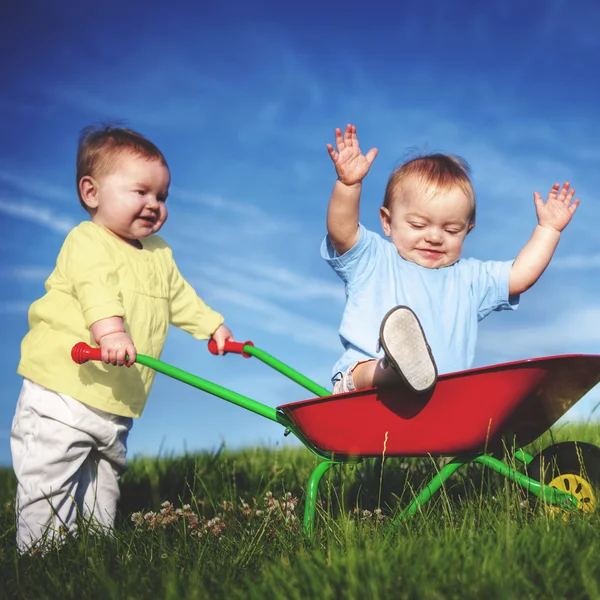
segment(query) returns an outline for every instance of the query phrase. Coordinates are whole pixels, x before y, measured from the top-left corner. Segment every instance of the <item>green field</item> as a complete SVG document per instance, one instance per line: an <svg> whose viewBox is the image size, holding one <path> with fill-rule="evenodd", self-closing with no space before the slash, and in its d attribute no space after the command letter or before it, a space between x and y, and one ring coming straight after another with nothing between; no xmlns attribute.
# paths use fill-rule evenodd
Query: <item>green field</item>
<svg viewBox="0 0 600 600"><path fill-rule="evenodd" d="M389 458L331 469L322 481L315 534L309 541L301 531L305 484L317 460L305 449L256 448L233 452L225 449L191 456L134 459L122 481L121 512L114 537L98 536L83 524L77 538L68 539L63 547L43 555L19 557L15 551L13 501L15 482L10 469L0 470L0 570L0 598L86 598L119 599L156 598L324 599L437 598L600 598L600 514L556 514L506 479L474 465L454 475L444 490L410 521L390 528L390 521L439 466L439 460ZM527 450L533 453L554 441L575 439L600 444L600 424L559 426Z"/></svg>

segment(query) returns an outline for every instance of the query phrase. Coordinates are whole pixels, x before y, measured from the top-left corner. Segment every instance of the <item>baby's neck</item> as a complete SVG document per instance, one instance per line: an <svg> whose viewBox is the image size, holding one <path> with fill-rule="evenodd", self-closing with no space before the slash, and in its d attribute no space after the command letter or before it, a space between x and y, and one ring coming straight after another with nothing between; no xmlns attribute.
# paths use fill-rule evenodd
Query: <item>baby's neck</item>
<svg viewBox="0 0 600 600"><path fill-rule="evenodd" d="M139 239L131 239L120 236L108 228L102 225L98 225L101 227L111 235L117 239L139 250L143 249L143 245Z"/></svg>

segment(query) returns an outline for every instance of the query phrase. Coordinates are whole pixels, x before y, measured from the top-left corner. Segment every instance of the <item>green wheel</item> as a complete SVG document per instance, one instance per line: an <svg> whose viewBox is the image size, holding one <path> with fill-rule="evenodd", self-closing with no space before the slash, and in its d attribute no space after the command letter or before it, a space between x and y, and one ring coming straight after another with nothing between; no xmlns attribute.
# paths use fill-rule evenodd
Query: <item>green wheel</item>
<svg viewBox="0 0 600 600"><path fill-rule="evenodd" d="M596 504L600 487L600 447L584 442L562 442L546 448L527 465L527 472L528 476L557 489L569 492L578 499L578 508L587 513L593 512L596 508ZM557 512L559 507L550 507Z"/></svg>

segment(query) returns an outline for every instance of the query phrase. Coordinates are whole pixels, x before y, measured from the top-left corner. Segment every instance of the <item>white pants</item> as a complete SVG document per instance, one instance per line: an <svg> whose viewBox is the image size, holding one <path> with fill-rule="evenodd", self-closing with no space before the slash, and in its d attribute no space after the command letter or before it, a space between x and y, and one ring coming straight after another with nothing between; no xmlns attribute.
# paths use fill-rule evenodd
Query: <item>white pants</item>
<svg viewBox="0 0 600 600"><path fill-rule="evenodd" d="M109 528L113 525L119 493L118 479L126 467L126 441L133 419L104 412L88 406L68 396L51 391L25 378L13 422L10 441L14 468L18 481L16 504L17 520L17 544L21 553L43 541L59 538L64 530L74 531L78 516L95 525Z"/></svg>

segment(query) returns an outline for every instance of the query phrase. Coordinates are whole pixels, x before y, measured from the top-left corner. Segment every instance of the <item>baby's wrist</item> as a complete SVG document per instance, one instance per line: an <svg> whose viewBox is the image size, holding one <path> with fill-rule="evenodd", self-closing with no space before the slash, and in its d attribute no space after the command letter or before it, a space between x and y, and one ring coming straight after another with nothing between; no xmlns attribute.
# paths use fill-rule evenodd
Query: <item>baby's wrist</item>
<svg viewBox="0 0 600 600"><path fill-rule="evenodd" d="M361 188L362 186L362 179L357 181L349 182L344 181L343 179L338 176L337 180L336 181L336 185L340 184L344 188L350 190L356 190Z"/></svg>
<svg viewBox="0 0 600 600"><path fill-rule="evenodd" d="M117 330L105 333L104 333L98 338L97 342L99 345L102 341L102 340L110 336L117 334L126 334L126 330Z"/></svg>
<svg viewBox="0 0 600 600"><path fill-rule="evenodd" d="M546 233L551 232L560 236L562 230L557 229L551 225L547 224L538 223L538 228L540 228L546 232Z"/></svg>

